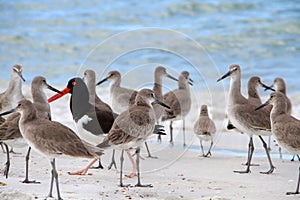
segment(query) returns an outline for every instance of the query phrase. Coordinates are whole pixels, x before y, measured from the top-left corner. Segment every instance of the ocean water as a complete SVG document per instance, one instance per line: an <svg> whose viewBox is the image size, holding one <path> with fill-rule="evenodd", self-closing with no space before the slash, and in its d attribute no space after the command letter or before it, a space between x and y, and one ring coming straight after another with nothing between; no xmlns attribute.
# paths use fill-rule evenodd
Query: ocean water
<svg viewBox="0 0 300 200"><path fill-rule="evenodd" d="M82 76L85 69L90 68L95 70L99 80L105 77L109 70L119 70L123 75L122 85L137 89L144 87L152 86L154 68L159 65L165 66L170 74L177 77L183 69L189 71L192 79L196 82L192 88L194 105L190 120L192 125L198 114L198 106L204 102L210 105L212 113L222 127L225 114L226 94L229 84L228 79L220 83L215 82L222 74L226 73L228 65L235 63L242 67L243 94L246 90L246 83L250 76L259 75L266 84L271 85L274 78L279 76L285 78L288 93L291 97L294 107L293 113L300 117L299 105L300 45L300 6L299 1L245 1L241 0L227 1L195 1L164 0L160 1L139 1L135 0L123 1L104 0L100 2L95 0L87 1L70 0L60 1L12 1L0 1L0 67L0 87L4 90L7 86L11 66L16 63L22 64L24 68L24 76L28 81L24 84L28 88L33 77L37 75L44 75L50 84L62 88L72 76ZM98 94L105 100L109 102L108 83L98 89ZM165 80L164 90L168 91L177 87L171 80ZM269 95L261 90L262 95L265 99Z"/></svg>

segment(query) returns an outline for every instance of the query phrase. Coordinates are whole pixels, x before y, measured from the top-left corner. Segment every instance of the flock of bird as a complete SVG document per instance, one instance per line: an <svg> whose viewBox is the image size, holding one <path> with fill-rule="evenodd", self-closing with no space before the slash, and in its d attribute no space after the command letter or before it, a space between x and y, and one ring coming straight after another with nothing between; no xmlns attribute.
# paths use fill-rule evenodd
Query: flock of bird
<svg viewBox="0 0 300 200"><path fill-rule="evenodd" d="M158 141L161 142L161 135L165 135L163 126L159 125L161 121L170 121L170 144L173 145L173 129L172 124L174 120L183 120L183 143L185 147L185 118L191 109L191 99L190 86L194 82L187 71L182 71L177 79L170 75L164 67L160 66L156 67L154 74L154 84L153 89L142 89L138 91L127 88L121 86L121 74L117 71L110 71L106 77L97 83L95 72L91 70L85 70L83 78L75 77L69 80L65 89L60 91L49 85L44 77L38 76L33 79L31 85L32 101L26 100L22 93L22 81L26 81L22 75L22 65L13 65L8 89L0 95L0 143L4 145L7 153L7 160L3 175L8 176L10 162L8 145L12 147L18 146L30 146L26 155L26 173L24 183L39 183L35 181L30 181L28 177L28 164L31 148L49 159L52 168L50 189L48 197L52 197L53 186L55 181L58 199L62 199L60 194L58 176L55 163L56 158L65 156L89 158L93 160L84 168L74 172L68 172L72 175L85 175L95 162L99 160L98 168L102 168L100 157L108 148L113 150L112 159L109 169L116 164L114 156L116 150L121 150L120 165L120 186L128 186L123 181L123 172L124 150L127 154L132 164L132 172L126 176L131 177L138 176L137 187L152 187L152 184L142 184L140 176L140 148L144 143L148 153L148 157L152 157L146 141L152 134L158 134ZM300 121L291 116L291 103L286 94L286 87L282 78L275 78L273 86L268 86L262 83L259 77L250 77L248 84L248 99L241 94L241 68L237 65L229 65L229 71L217 81L230 77L230 85L227 112L229 121L227 128L248 134L250 139L248 152L247 167L245 171L234 171L240 173L249 173L254 150L253 141L253 135L258 135L263 144L270 164L270 169L266 172L261 172L267 174L272 173L275 167L272 163L268 147L262 137L274 135L279 145L295 155L300 154L300 138L297 134L300 130ZM213 139L216 133L216 127L209 115L207 105L201 105L200 114L194 125L194 132L199 138L202 156L206 157L211 156L211 151L213 144ZM49 104L67 94L71 95L69 106L76 128L76 133L65 125L51 120L51 113ZM111 106L102 101L96 93L96 86L110 80L110 90ZM178 82L178 88L163 95L162 86L164 76ZM266 103L262 103L257 90L258 85L274 91ZM52 90L56 94L47 99L44 88ZM201 141L210 141L210 146L206 154ZM299 177L296 191L286 194L299 194L300 174L299 168ZM132 148L136 149L136 160L134 160L130 150ZM6 119L1 116L8 115Z"/></svg>

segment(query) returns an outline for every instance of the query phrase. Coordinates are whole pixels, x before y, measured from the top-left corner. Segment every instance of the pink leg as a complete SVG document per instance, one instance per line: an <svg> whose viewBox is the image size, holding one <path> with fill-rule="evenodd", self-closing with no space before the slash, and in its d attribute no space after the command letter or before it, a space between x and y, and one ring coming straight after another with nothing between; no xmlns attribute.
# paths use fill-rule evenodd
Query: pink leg
<svg viewBox="0 0 300 200"><path fill-rule="evenodd" d="M129 158L133 168L132 167L132 172L129 174L125 176L129 178L134 178L132 177L136 176L137 170L137 168L135 160L133 158L129 149L125 149L126 154L127 152L128 158Z"/></svg>
<svg viewBox="0 0 300 200"><path fill-rule="evenodd" d="M72 172L68 172L69 175L85 175L90 167L100 158L94 158L86 167L80 170Z"/></svg>

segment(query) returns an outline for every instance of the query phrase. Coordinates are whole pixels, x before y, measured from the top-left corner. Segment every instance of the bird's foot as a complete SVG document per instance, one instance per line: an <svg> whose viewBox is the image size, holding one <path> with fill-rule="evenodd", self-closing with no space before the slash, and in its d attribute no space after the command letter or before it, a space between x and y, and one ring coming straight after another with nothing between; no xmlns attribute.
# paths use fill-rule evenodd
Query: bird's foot
<svg viewBox="0 0 300 200"><path fill-rule="evenodd" d="M276 167L272 166L269 171L263 172L259 172L262 174L269 174L273 173L273 172L275 168Z"/></svg>
<svg viewBox="0 0 300 200"><path fill-rule="evenodd" d="M295 191L297 192L287 192L286 195L293 195L300 194L299 191Z"/></svg>
<svg viewBox="0 0 300 200"><path fill-rule="evenodd" d="M247 169L243 171L234 170L234 173L244 174L249 173L251 173L250 169Z"/></svg>
<svg viewBox="0 0 300 200"><path fill-rule="evenodd" d="M41 184L41 182L34 180L30 181L32 180L28 180L26 177L26 179L22 181L22 183L31 184Z"/></svg>
<svg viewBox="0 0 300 200"><path fill-rule="evenodd" d="M117 166L115 161L114 160L109 164L108 169L109 171L112 167L113 165L116 170L117 168Z"/></svg>
<svg viewBox="0 0 300 200"><path fill-rule="evenodd" d="M144 184L138 183L134 186L137 187L148 187L152 188L154 186L151 184Z"/></svg>

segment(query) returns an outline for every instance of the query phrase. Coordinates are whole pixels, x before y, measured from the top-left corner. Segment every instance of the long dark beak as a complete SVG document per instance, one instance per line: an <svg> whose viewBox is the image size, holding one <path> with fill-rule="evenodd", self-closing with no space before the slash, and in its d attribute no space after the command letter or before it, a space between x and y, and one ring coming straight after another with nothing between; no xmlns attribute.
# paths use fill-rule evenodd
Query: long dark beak
<svg viewBox="0 0 300 200"><path fill-rule="evenodd" d="M177 79L172 76L168 74L165 76L173 80L178 81L178 79Z"/></svg>
<svg viewBox="0 0 300 200"><path fill-rule="evenodd" d="M265 103L257 107L255 110L256 111L268 105L269 105L269 101L266 101Z"/></svg>
<svg viewBox="0 0 300 200"><path fill-rule="evenodd" d="M25 80L21 72L18 73L19 77L23 80L24 83L25 81Z"/></svg>
<svg viewBox="0 0 300 200"><path fill-rule="evenodd" d="M68 93L69 93L70 89L67 87L64 89L59 93L54 95L48 99L48 103L50 103L58 99Z"/></svg>
<svg viewBox="0 0 300 200"><path fill-rule="evenodd" d="M275 92L275 89L272 88L273 86L274 85L268 86L262 83L262 87L266 88L265 89L264 91L270 90Z"/></svg>
<svg viewBox="0 0 300 200"><path fill-rule="evenodd" d="M12 109L8 111L1 113L0 116L4 116L17 111L16 110L15 108L13 109Z"/></svg>
<svg viewBox="0 0 300 200"><path fill-rule="evenodd" d="M62 92L55 88L47 84L47 88L59 94L64 94Z"/></svg>
<svg viewBox="0 0 300 200"><path fill-rule="evenodd" d="M155 103L160 104L160 105L169 109L170 109L170 107L164 103L157 99L154 99L156 100L152 103Z"/></svg>
<svg viewBox="0 0 300 200"><path fill-rule="evenodd" d="M195 82L190 78L189 77L189 82L188 83L192 86L193 86L193 82Z"/></svg>
<svg viewBox="0 0 300 200"><path fill-rule="evenodd" d="M105 78L97 83L96 85L99 85L108 80L108 77Z"/></svg>
<svg viewBox="0 0 300 200"><path fill-rule="evenodd" d="M217 82L218 82L230 76L231 74L231 72L229 70L227 73L222 76L222 77L217 80Z"/></svg>

